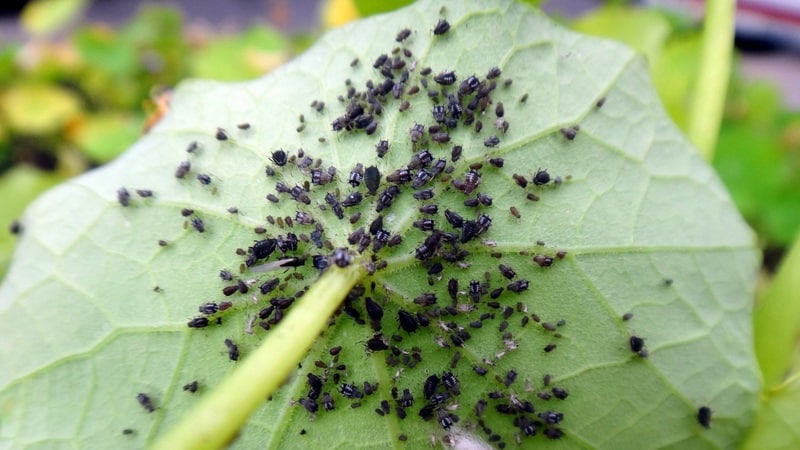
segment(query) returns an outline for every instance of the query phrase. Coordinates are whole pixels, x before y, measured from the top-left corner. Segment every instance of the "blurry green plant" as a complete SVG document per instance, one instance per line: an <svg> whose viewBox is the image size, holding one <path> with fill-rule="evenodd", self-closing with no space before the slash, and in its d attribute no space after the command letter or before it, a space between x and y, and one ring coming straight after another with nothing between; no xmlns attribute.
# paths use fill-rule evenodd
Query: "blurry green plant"
<svg viewBox="0 0 800 450"><path fill-rule="evenodd" d="M253 27L235 35L220 35L207 31L188 33L179 12L165 7L145 7L128 23L117 29L101 24L81 25L62 39L47 39L47 35L64 28L85 8L81 0L33 1L21 16L21 24L33 37L29 42L10 45L0 50L0 191L4 200L0 213L0 222L5 227L21 214L27 203L52 185L113 159L135 142L147 127L157 121L169 105L169 88L182 79L194 77L230 81L250 79L264 74L286 61L293 53L294 42L279 32L265 27ZM0 236L0 275L5 272L13 245L13 237L4 231Z"/></svg>

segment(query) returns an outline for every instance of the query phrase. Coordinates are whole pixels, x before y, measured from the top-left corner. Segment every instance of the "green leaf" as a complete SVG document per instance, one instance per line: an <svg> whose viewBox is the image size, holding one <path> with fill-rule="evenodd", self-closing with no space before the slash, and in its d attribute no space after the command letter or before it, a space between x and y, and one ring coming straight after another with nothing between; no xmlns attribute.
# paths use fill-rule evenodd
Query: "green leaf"
<svg viewBox="0 0 800 450"><path fill-rule="evenodd" d="M652 65L659 59L663 48L672 31L670 23L663 13L653 9L646 9L623 5L607 4L585 15L573 22L572 27L576 30L584 33L616 39L645 54Z"/></svg>
<svg viewBox="0 0 800 450"><path fill-rule="evenodd" d="M333 30L302 56L262 79L237 83L187 81L175 91L169 115L119 159L42 196L23 216L26 229L0 293L0 334L11 344L0 348L0 437L15 447L37 444L111 448L152 446L230 374L269 360L269 345L255 351L267 335L284 342L317 333L316 328L271 326L268 332L251 320L276 296L290 297L311 287L318 276L310 258L332 254L325 246L350 248L354 263L379 267L360 281L367 295L383 306L382 334L397 351L365 351L373 334L362 297L348 301L307 353L294 355L300 366L241 429L219 411L221 429L195 428L196 437L237 435L236 448L391 447L404 435L412 449L451 439L498 442L477 425L476 402L487 398L483 423L508 446L518 437L526 445L621 448L710 448L735 446L753 421L760 381L752 346L751 302L758 257L753 238L715 174L668 119L651 86L644 61L622 45L567 32L527 6L503 1L450 3L440 17L441 2L423 1L409 8ZM420 204L407 182L384 213L383 227L403 243L359 255L346 238L356 228L370 226L390 175L424 146L410 144L409 131L415 123L434 125L427 90L398 99L386 94L376 133L331 130L331 123L346 111L347 79L356 92L383 78L371 65L381 53L392 53L397 32L406 26L414 31L403 44L414 56L397 55L411 70L406 91L420 84L422 67L455 70L458 80L449 93L474 72L488 89L487 71L495 65L503 70L485 113L475 112L484 129L461 125L450 131L451 143L425 145L450 167L430 183L439 212L430 216L440 230L461 234L443 218L445 208L474 221L483 212L493 219L486 233L462 244L445 243L428 259L414 257L430 234L414 228ZM310 260L299 269L239 272L246 257L235 253L266 237L285 236L290 230L302 237L297 252ZM425 378L449 370L460 379L460 396L452 395L434 415L455 414L461 419L448 430L419 418ZM324 196L367 191L347 184L355 163L377 166L384 175L380 189L338 220ZM495 406L512 402L510 394L542 411L561 411L564 420L528 436ZM275 191L278 181L290 187L313 181L298 148L324 169L338 168L332 183L309 186L309 205ZM297 402L308 395L307 373L323 377L337 408L311 415ZM482 176L476 191L493 197L491 206L466 207L458 187L472 165ZM228 300L234 306L210 317L210 327L187 329L201 303ZM253 283L246 294L221 295L220 268ZM379 383L377 392L356 402L341 395L338 383ZM430 325L408 334L396 320L400 308L430 317ZM417 400L400 421L391 388L409 389ZM512 266L530 287L516 295L498 269L500 263ZM315 225L298 224L296 212L309 213L322 228L322 249L313 244ZM325 318L313 311L314 289L288 310ZM269 370L234 387L237 392L275 381ZM715 410L710 430L695 422L701 404ZM631 352L630 336L646 338L647 358ZM476 305L468 294L471 279L488 285ZM256 287L275 276L282 282L276 291L262 296ZM569 397L545 401L536 394L563 387ZM423 306L412 301L423 293L436 293L438 306ZM293 160L281 168L269 159L281 147ZM536 186L530 181L539 167L553 176L549 183ZM444 36L429 33L442 16L453 26ZM136 402L137 393L147 393L156 410L149 414ZM506 134L494 127L498 102L503 103ZM118 204L116 191L124 185L132 194L128 208ZM243 363L230 361L226 338L237 344ZM387 155L377 159L374 148L381 138L391 142ZM185 180L173 176L182 160L192 161ZM451 277L460 282L455 305L447 292ZM456 346L457 326L470 333L463 348ZM461 159L449 163L453 144L464 145ZM200 382L197 395L181 390L192 379ZM559 441L545 439L545 429L563 431ZM132 189L153 189L154 198L139 198ZM559 130L581 125L572 141ZM382 399L392 407L387 417L377 414ZM511 369L519 375L508 388L503 381ZM530 182L524 190L514 183L514 173ZM500 138L494 149L483 144L491 135ZM186 222L203 219L202 234ZM209 174L210 185L198 183L197 174ZM486 157L504 159L502 168L490 164ZM487 375L477 376L471 366L485 367ZM491 391L500 391L504 399L487 399ZM362 214L353 226L348 219L355 211ZM324 100L321 112L308 106ZM276 264L278 250L265 263ZM341 346L337 361L330 349ZM465 109L476 94L463 98ZM399 111L404 98L411 108Z"/></svg>
<svg viewBox="0 0 800 450"><path fill-rule="evenodd" d="M193 72L195 76L215 79L223 81L234 81L248 79L268 72L286 61L288 57L289 41L277 31L263 28L251 28L243 34L228 38L217 38L206 47L196 53L192 60Z"/></svg>
<svg viewBox="0 0 800 450"><path fill-rule="evenodd" d="M783 260L777 273L761 296L754 312L754 339L756 352L766 386L776 386L784 383L790 372L796 347L798 331L800 331L800 275L800 238L790 248Z"/></svg>
<svg viewBox="0 0 800 450"><path fill-rule="evenodd" d="M28 3L23 10L21 16L21 23L28 32L38 35L53 33L64 28L71 21L83 12L86 7L88 2L85 0L35 0Z"/></svg>
<svg viewBox="0 0 800 450"><path fill-rule="evenodd" d="M10 129L21 134L40 135L58 132L66 125L68 121L75 118L80 112L82 107L80 99L72 92L55 86L39 83L22 83L11 87L0 95L0 115L3 115Z"/></svg>
<svg viewBox="0 0 800 450"><path fill-rule="evenodd" d="M800 422L800 377L795 377L782 385L767 392L762 401L757 420L742 446L742 450L772 450L797 448L800 444L800 436L798 429Z"/></svg>
<svg viewBox="0 0 800 450"><path fill-rule="evenodd" d="M387 12L393 11L413 3L411 0L390 0L379 2L364 0L353 0L354 4L361 16L365 17Z"/></svg>
<svg viewBox="0 0 800 450"><path fill-rule="evenodd" d="M107 112L103 114L88 115L76 125L70 134L70 140L80 147L83 153L93 161L103 163L113 159L135 142L142 132L143 120L130 114L122 113Z"/></svg>

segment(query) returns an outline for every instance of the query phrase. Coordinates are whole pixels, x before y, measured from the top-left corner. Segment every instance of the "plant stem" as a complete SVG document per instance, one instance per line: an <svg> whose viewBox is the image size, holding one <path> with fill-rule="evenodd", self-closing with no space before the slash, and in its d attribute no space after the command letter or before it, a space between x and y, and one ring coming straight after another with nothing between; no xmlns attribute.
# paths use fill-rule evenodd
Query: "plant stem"
<svg viewBox="0 0 800 450"><path fill-rule="evenodd" d="M797 337L800 330L800 233L783 260L776 275L757 303L753 316L755 349L764 380L764 390L782 383L790 366L797 343Z"/></svg>
<svg viewBox="0 0 800 450"><path fill-rule="evenodd" d="M688 133L690 140L696 145L702 156L709 160L713 158L723 112L731 68L732 60L735 2L731 0L708 0L706 4L705 24L703 36L703 45L698 77L693 90L693 99L690 111Z"/></svg>
<svg viewBox="0 0 800 450"><path fill-rule="evenodd" d="M216 388L200 401L198 405L175 426L159 439L153 448L168 450L191 449L215 449L222 448L233 440L242 426L256 408L264 404L266 398L282 385L326 326L330 317L350 290L366 271L360 264L355 263L345 268L330 267L282 320L280 325L272 330L259 348L252 353Z"/></svg>

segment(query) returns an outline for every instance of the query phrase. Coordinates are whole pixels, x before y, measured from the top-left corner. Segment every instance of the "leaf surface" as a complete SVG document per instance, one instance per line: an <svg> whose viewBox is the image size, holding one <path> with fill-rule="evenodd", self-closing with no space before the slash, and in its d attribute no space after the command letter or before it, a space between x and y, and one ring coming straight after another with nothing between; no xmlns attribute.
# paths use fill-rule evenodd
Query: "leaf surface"
<svg viewBox="0 0 800 450"><path fill-rule="evenodd" d="M568 32L525 5L500 1L450 4L440 17L440 2L424 1L390 15L378 16L332 31L301 57L263 78L242 83L185 82L175 93L168 116L115 162L50 191L30 207L22 219L25 230L0 293L0 333L9 344L0 349L0 439L17 447L140 447L150 444L235 366L224 340L231 339L244 359L269 332L303 333L274 326L265 332L256 316L277 296L291 298L318 277L311 258L331 255L331 247L347 247L358 264L373 261L378 270L362 281L365 293L348 301L287 382L251 419L233 444L239 448L383 448L406 445L416 447L452 439L511 445L518 439L563 448L733 448L753 420L760 380L752 348L751 300L758 257L751 234L716 176L668 119L651 87L643 59L621 45ZM383 228L403 242L374 252L370 244L360 256L346 238L357 227L369 228L389 183L385 178L424 147L449 167L422 187L434 190L435 198L421 203L407 182L383 212ZM406 26L413 31L397 56L406 66L391 71L397 82L410 70L402 98L384 95L376 132L333 131L331 124L346 111L347 84L360 93L385 79L371 64L381 53L391 54L397 33ZM432 110L474 73L488 91L487 73L494 65L502 69L484 113L477 104L474 118L484 124L480 132L462 116L449 132L450 143L411 144L409 131L415 124L434 125ZM301 237L298 249L286 255L309 258L301 268L255 272L236 252L263 238L287 237L290 231ZM426 377L451 370L460 382L460 395L439 385L436 393L449 395L426 422L420 418ZM299 402L309 395L308 372L321 377L336 409L309 414ZM475 222L482 213L493 219L485 233L461 244L463 233L444 219L445 208ZM349 172L358 163L378 167L383 177L375 196L348 184ZM363 295L383 305L382 334L393 350L365 350L373 335ZM442 232L456 233L456 246L445 235L431 257L416 258L430 233L412 224L428 216ZM210 317L210 327L187 329L202 303L227 301L234 306ZM365 198L338 219L324 197L328 192L342 200L354 190ZM333 182L315 186L298 148L324 169L337 168ZM399 328L399 309L427 316L431 324L410 333ZM340 393L340 383L362 384L378 384L377 393L352 400ZM400 420L391 388L408 389L416 400ZM291 187L309 182L308 205L276 190L278 181ZM695 422L698 406L710 405L715 413L710 430ZM442 88L432 78L446 69L456 72L456 84ZM632 335L644 337L647 358L632 353L629 342ZM249 292L225 297L221 290L241 278ZM440 98L408 92L424 78ZM537 414L548 411L564 413L561 423L545 425ZM294 159L281 168L270 159L279 148ZM262 296L257 287L275 276L282 285ZM478 192L492 197L491 205L465 206ZM505 134L495 126L499 101L509 126ZM137 403L137 393L147 393L155 409L150 414ZM471 166L482 178L473 189L463 186ZM544 400L537 394L564 388L568 398ZM437 305L423 306L413 301L424 293L436 294ZM441 17L452 25L447 34L430 34ZM117 190L124 185L131 195L127 208L119 204ZM481 427L474 407L480 398L488 402ZM375 145L383 138L391 144L383 159L376 156ZM540 167L552 176L547 184L531 182ZM181 180L173 175L184 159L192 168ZM421 204L438 204L438 213L422 217ZM451 277L460 283L454 303L447 292ZM297 211L312 215L315 225L298 224ZM529 288L514 294L509 283L529 280ZM462 157L453 163L450 151L455 144L463 145ZM510 281L497 268L502 263L517 271ZM195 379L200 387L195 395L181 389ZM224 283L217 273L230 269L235 280ZM538 428L535 437L523 433L525 422ZM154 197L140 198L134 189L151 189ZM322 248L314 244L316 224L320 224ZM525 189L514 183L514 173L529 181ZM483 145L491 135L500 139L495 148ZM580 125L572 141L562 131ZM492 166L486 158L503 158L503 167ZM279 251L254 265L276 262ZM469 293L473 279L477 283L476 304ZM463 94L464 110L477 95ZM390 412L381 416L381 402L388 401ZM199 183L198 174L209 175L210 184ZM202 219L202 234L190 223ZM324 100L320 112L308 105ZM330 351L341 345L337 360Z"/></svg>

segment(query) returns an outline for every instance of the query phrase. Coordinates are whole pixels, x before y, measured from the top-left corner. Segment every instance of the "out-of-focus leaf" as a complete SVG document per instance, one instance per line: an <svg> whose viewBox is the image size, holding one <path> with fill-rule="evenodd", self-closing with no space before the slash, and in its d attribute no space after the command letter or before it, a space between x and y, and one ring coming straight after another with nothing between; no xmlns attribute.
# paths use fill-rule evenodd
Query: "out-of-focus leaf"
<svg viewBox="0 0 800 450"><path fill-rule="evenodd" d="M2 199L2 207L0 207L0 280L1 280L11 259L12 252L17 238L10 233L9 228L10 224L21 216L24 209L29 203L47 189L64 179L56 173L44 172L24 164L19 164L0 175L0 199ZM24 233L24 223L22 223L22 233Z"/></svg>
<svg viewBox="0 0 800 450"><path fill-rule="evenodd" d="M381 1L359 0L352 0L359 14L364 17L396 10L413 3L413 0L389 0ZM442 12L446 12L446 5L445 8ZM434 19L436 16L432 16Z"/></svg>
<svg viewBox="0 0 800 450"><path fill-rule="evenodd" d="M353 0L323 0L321 7L321 23L327 28L336 27L341 26L360 17L359 11ZM377 4L378 2L372 2Z"/></svg>
<svg viewBox="0 0 800 450"><path fill-rule="evenodd" d="M87 5L87 0L32 0L27 3L21 14L21 23L28 32L38 35L53 33L61 29L67 25L80 14L83 12Z"/></svg>
<svg viewBox="0 0 800 450"><path fill-rule="evenodd" d="M289 56L289 41L278 31L262 27L253 27L240 35L215 39L206 47L196 52L192 57L192 72L194 76L225 81L234 81L248 79L265 74L286 61Z"/></svg>
<svg viewBox="0 0 800 450"><path fill-rule="evenodd" d="M650 62L650 69L657 91L671 117L684 131L688 128L688 109L693 81L696 77L699 65L702 37L699 33L682 32L674 33L677 20L662 12L652 9L644 9L626 5L608 4L576 20L571 26L577 30L590 34L612 38L623 42L644 53Z"/></svg>
<svg viewBox="0 0 800 450"><path fill-rule="evenodd" d="M665 43L670 35L671 29L669 20L661 13L652 9L645 9L629 6L608 4L583 16L572 23L572 28L583 33L611 38L620 41L645 54L651 65L658 61Z"/></svg>
<svg viewBox="0 0 800 450"><path fill-rule="evenodd" d="M68 121L78 115L82 108L81 100L72 92L55 86L51 84L37 83L22 83L11 87L0 95L0 112L3 116L10 130L16 133L35 135L47 135L58 131L63 128Z"/></svg>
<svg viewBox="0 0 800 450"><path fill-rule="evenodd" d="M235 84L193 80L176 89L169 113L127 152L112 163L49 192L27 210L23 218L27 228L6 281L0 287L0 336L16 345L0 347L0 439L18 447L40 443L102 448L147 447L198 401L181 387L196 378L208 390L237 366L224 339L232 339L244 360L268 333L309 333L304 328L263 330L256 319L265 307L291 303L315 280L332 247L345 248L358 263L385 265L363 280L365 293L383 306L380 337L368 321L363 297L352 298L335 317L286 384L258 409L232 445L241 448L391 448L403 432L411 449L429 445L431 436L474 434L476 440L495 441L476 425L478 399L487 400L484 422L510 447L517 435L528 446L559 448L729 448L737 444L754 419L760 382L752 345L752 296L759 257L752 235L715 174L668 119L653 89L644 60L620 44L570 32L524 5L507 1L422 1L393 14L375 16L331 32L305 54L264 78ZM446 168L434 176L434 162L416 162L408 174L431 191L438 208L422 216L410 182L387 182L388 175L405 168L424 145L410 143L409 129L434 126L433 106L447 101L453 123L439 145L425 131L426 147ZM301 267L260 272L247 269L247 251L257 239L279 237L282 243L266 264L283 255L307 258ZM405 26L414 31L390 76L408 78L395 100L394 82L369 64L398 45L394 36ZM441 404L430 406L434 420L420 419L426 377L453 370L461 387L439 385ZM309 396L307 373L316 373L336 404L335 410L299 406L298 400ZM234 303L200 331L186 328L201 303L229 299ZM359 163L385 174L375 195L349 183L349 172ZM373 243L393 235L403 238L393 246L349 244L349 234L378 220ZM346 120L347 129L336 133L331 123L346 111L347 79L364 109ZM341 383L378 383L377 393L353 400L341 393ZM534 425L535 412L562 411L563 421L523 433L519 423ZM458 81L448 88L420 74L423 67L455 71ZM408 388L416 400L401 421L391 387ZM717 411L711 429L703 429L695 419L700 404ZM355 190L364 198L338 217L334 205ZM397 320L400 309L417 312L414 329L404 332ZM431 34L444 4L451 29L441 37ZM443 216L446 208L466 218L466 229L451 225ZM631 351L630 337L646 338L647 358ZM150 414L136 402L137 393L148 393L157 408ZM536 393L563 387L569 398L544 400ZM424 79L439 99L408 92ZM271 277L279 278L274 292L262 295L257 288ZM185 178L175 178L176 166L184 159L192 164ZM480 86L462 89L461 103L455 92L474 73ZM217 274L225 267L243 282L223 282ZM288 150L292 161L279 166L273 150ZM547 182L532 183L537 168L548 169ZM117 190L125 185L132 197L122 207ZM374 148L384 138L391 146L380 159ZM365 119L376 122L374 135L359 130ZM365 348L372 338L397 350ZM300 235L296 250L286 245L290 232ZM543 437L558 428L565 434L559 441ZM516 274L501 275L499 263L514 267ZM452 157L453 144L464 145L460 159ZM486 79L494 65L503 71L495 80ZM492 197L471 208L478 192ZM134 189L153 189L153 197L141 197ZM446 235L430 233L428 219ZM450 297L449 278L460 283ZM470 114L485 127L465 123ZM390 412L376 414L385 400Z"/></svg>
<svg viewBox="0 0 800 450"><path fill-rule="evenodd" d="M728 107L728 118L723 122L713 163L746 218L766 240L774 245L789 245L800 230L800 168L800 139L793 138L793 131L800 122L800 113L781 113L778 95L774 87L754 84L745 86L739 85Z"/></svg>
<svg viewBox="0 0 800 450"><path fill-rule="evenodd" d="M754 311L754 332L756 353L768 391L774 386L783 383L789 374L800 333L800 239L797 239L783 260L773 280L761 296Z"/></svg>
<svg viewBox="0 0 800 450"><path fill-rule="evenodd" d="M137 117L125 112L106 112L99 114L84 116L70 127L67 138L78 146L85 155L93 161L99 163L105 163L113 159L133 144L141 134L143 121L141 117Z"/></svg>
<svg viewBox="0 0 800 450"><path fill-rule="evenodd" d="M688 113L693 85L699 69L702 44L702 36L698 34L691 34L671 39L663 49L659 58L651 67L654 83L661 99L670 116L682 130L686 131L688 126Z"/></svg>
<svg viewBox="0 0 800 450"><path fill-rule="evenodd" d="M800 377L796 376L785 384L777 388L770 390L763 395L761 404L756 422L740 450L792 450L800 448Z"/></svg>
<svg viewBox="0 0 800 450"><path fill-rule="evenodd" d="M136 55L136 49L120 38L119 34L114 30L108 27L97 25L77 30L73 38L79 53L90 71L100 70L107 73L114 78L118 78L132 76L138 69L138 63Z"/></svg>

